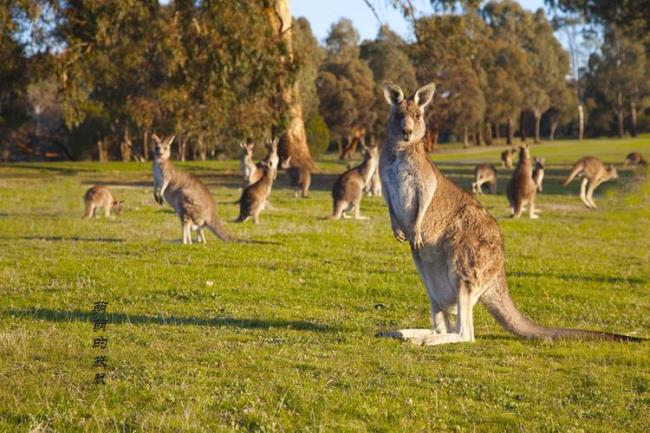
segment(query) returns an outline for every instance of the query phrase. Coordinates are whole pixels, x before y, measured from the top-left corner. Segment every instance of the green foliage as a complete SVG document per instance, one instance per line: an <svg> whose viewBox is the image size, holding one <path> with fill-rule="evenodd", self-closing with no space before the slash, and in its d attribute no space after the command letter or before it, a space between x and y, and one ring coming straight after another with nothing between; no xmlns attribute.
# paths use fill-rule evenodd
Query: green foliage
<svg viewBox="0 0 650 433"><path fill-rule="evenodd" d="M305 126L308 146L311 154L314 158L318 158L323 153L327 150L330 142L330 137L329 130L325 121L325 120L317 113L308 118Z"/></svg>

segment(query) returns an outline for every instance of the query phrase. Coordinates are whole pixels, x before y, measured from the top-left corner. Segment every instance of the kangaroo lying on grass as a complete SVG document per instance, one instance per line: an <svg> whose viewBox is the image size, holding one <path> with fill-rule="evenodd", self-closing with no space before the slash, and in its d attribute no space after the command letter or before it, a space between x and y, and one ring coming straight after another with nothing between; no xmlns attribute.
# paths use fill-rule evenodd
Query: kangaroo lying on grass
<svg viewBox="0 0 650 433"><path fill-rule="evenodd" d="M119 200L115 200L109 188L102 186L93 186L87 190L84 196L85 208L85 212L82 218L86 219L91 217L96 218L96 212L97 208L103 208L105 217L110 217L110 212L112 208L118 216L120 214L123 208L123 201Z"/></svg>
<svg viewBox="0 0 650 433"><path fill-rule="evenodd" d="M642 155L638 152L632 152L627 155L625 161L624 166L627 167L628 165L637 166L641 165L642 166L647 166L647 162Z"/></svg>
<svg viewBox="0 0 650 433"><path fill-rule="evenodd" d="M538 192L543 192L543 180L544 176L545 164L546 158L535 158L535 162L532 176Z"/></svg>
<svg viewBox="0 0 650 433"><path fill-rule="evenodd" d="M530 219L537 219L538 215L535 212L535 208L534 204L537 188L532 175L533 169L530 158L530 153L528 148L525 144L519 148L519 161L507 186L507 195L513 214L513 218L519 218L526 205L530 206L529 213Z"/></svg>
<svg viewBox="0 0 650 433"><path fill-rule="evenodd" d="M581 159L575 163L569 175L561 183L562 186L567 186L578 174L582 175L580 198L588 208L595 208L597 207L593 200L593 193L598 186L605 181L614 180L618 178L617 170L612 164L607 167L596 157L588 156Z"/></svg>
<svg viewBox="0 0 650 433"><path fill-rule="evenodd" d="M421 88L407 100L398 86L388 83L384 87L385 96L391 106L386 143L381 152L380 167L384 196L388 206L393 233L399 241L409 241L414 262L427 290L431 305L434 329L406 329L378 334L413 342L422 346L474 341L473 308L479 298L497 321L507 330L521 337L541 339L585 339L627 341L640 341L638 338L602 332L546 327L537 324L526 317L516 308L510 296L506 280L503 241L497 222L481 205L478 201L443 175L425 153L422 140L425 134L424 109L433 97L435 86L430 84ZM449 312L455 308L458 314L455 328L450 325Z"/></svg>
<svg viewBox="0 0 650 433"><path fill-rule="evenodd" d="M363 196L363 189L370 181L378 165L378 149L376 146L370 147L363 145L364 155L364 159L361 164L343 173L336 181L332 189L333 207L333 212L330 218L338 221L347 212L354 211L354 219L368 219L360 215L360 203Z"/></svg>
<svg viewBox="0 0 650 433"><path fill-rule="evenodd" d="M175 137L174 135L162 140L154 134L155 147L153 167L154 183L154 198L161 206L165 201L173 207L181 221L183 244L192 244L192 230L198 230L198 242L207 243L203 229L207 228L223 241L230 241L235 239L225 231L217 214L216 203L208 189L200 180L189 174L176 170L170 160L171 152L171 145Z"/></svg>
<svg viewBox="0 0 650 433"><path fill-rule="evenodd" d="M480 164L475 167L474 176L475 180L472 184L472 192L476 194L483 194L482 187L483 184L488 184L489 191L492 195L497 193L497 173L494 165L490 164Z"/></svg>

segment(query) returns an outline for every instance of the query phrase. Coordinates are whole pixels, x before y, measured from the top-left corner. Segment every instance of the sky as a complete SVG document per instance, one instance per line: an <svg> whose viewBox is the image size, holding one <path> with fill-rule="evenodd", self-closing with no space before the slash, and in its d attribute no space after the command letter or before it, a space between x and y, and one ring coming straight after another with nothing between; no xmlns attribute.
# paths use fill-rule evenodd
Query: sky
<svg viewBox="0 0 650 433"><path fill-rule="evenodd" d="M322 42L325 38L331 25L343 17L351 19L363 39L374 39L378 31L379 23L371 11L363 0L292 0L291 4L293 17L305 16L310 22L315 36ZM388 24L393 30L408 39L410 33L408 24L401 14L389 6L389 0L371 0L372 4L376 5L376 9L383 22ZM544 8L544 0L518 0L525 9L535 10L541 7ZM429 0L414 0L415 8L428 13L432 11Z"/></svg>

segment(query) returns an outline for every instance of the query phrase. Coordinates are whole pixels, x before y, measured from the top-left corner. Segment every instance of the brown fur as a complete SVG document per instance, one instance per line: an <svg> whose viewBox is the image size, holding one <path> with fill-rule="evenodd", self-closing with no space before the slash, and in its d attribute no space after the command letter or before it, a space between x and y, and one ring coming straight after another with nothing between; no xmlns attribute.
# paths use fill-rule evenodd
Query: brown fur
<svg viewBox="0 0 650 433"><path fill-rule="evenodd" d="M519 218L526 205L529 205L529 215L531 219L539 218L535 213L535 208L534 204L537 188L532 176L533 169L531 161L529 149L525 145L520 147L519 154L519 160L507 187L507 196L513 212L513 218Z"/></svg>
<svg viewBox="0 0 650 433"><path fill-rule="evenodd" d="M155 147L153 168L154 176L154 197L159 204L166 202L175 210L181 222L184 244L192 244L191 230L198 230L198 242L207 243L203 229L207 228L223 241L233 240L232 236L226 232L218 216L216 203L209 190L200 180L193 176L175 169L170 159L171 153L171 145L175 136L169 137L163 141L154 134Z"/></svg>
<svg viewBox="0 0 650 433"><path fill-rule="evenodd" d="M333 186L332 192L333 204L333 212L330 218L337 220L341 218L345 213L353 210L355 219L364 219L360 214L360 203L363 196L363 190L365 186L369 184L373 175L376 171L378 163L378 151L377 147L368 147L364 146L364 160L360 165L346 171L338 178Z"/></svg>
<svg viewBox="0 0 650 433"><path fill-rule="evenodd" d="M481 205L478 201L444 176L430 160L425 152L423 144L425 128L422 116L425 106L432 99L433 85L426 86L406 100L400 88L392 84L385 84L385 95L391 106L391 114L388 123L387 141L381 152L380 166L384 195L388 206L392 230L396 238L401 241L408 240L416 267L427 289L433 318L433 329L406 329L379 334L428 345L474 341L473 307L480 298L489 311L505 329L519 336L530 338L553 339L569 338L638 341L637 338L599 332L544 327L533 322L518 311L510 297L506 280L503 241L497 222ZM448 315L453 309L458 312L457 323L453 330Z"/></svg>
<svg viewBox="0 0 650 433"><path fill-rule="evenodd" d="M266 207L271 191L273 182L276 176L277 169L272 161L263 161L261 164L262 176L257 182L247 187L243 192L239 201L240 207L240 215L234 222L245 222L248 218L252 217L255 224L259 224L259 215Z"/></svg>
<svg viewBox="0 0 650 433"><path fill-rule="evenodd" d="M543 192L543 182L546 158L535 158L535 163L532 176L536 186L537 192Z"/></svg>
<svg viewBox="0 0 650 433"><path fill-rule="evenodd" d="M115 199L109 188L102 186L93 186L87 190L84 196L85 210L84 214L82 218L96 218L96 212L97 208L103 208L105 217L110 217L110 213L111 209L114 210L117 215L120 215L123 208L123 201Z"/></svg>
<svg viewBox="0 0 650 433"><path fill-rule="evenodd" d="M593 200L593 194L596 188L603 182L618 179L618 174L616 169L612 164L607 167L596 157L588 156L577 161L572 168L570 173L561 183L562 186L566 186L578 175L582 176L580 197L584 204L589 208L595 208L597 207Z"/></svg>
<svg viewBox="0 0 650 433"><path fill-rule="evenodd" d="M627 155L625 161L624 166L632 165L633 166L647 166L647 162L642 155L638 152L632 152Z"/></svg>
<svg viewBox="0 0 650 433"><path fill-rule="evenodd" d="M510 149L504 150L501 154L501 156L502 166L506 168L512 168L513 166L514 156L518 150L513 148L514 149Z"/></svg>
<svg viewBox="0 0 650 433"><path fill-rule="evenodd" d="M487 184L491 194L497 194L497 172L495 167L491 164L480 164L475 167L474 174L474 181L472 184L472 191L476 194L483 194L482 185Z"/></svg>

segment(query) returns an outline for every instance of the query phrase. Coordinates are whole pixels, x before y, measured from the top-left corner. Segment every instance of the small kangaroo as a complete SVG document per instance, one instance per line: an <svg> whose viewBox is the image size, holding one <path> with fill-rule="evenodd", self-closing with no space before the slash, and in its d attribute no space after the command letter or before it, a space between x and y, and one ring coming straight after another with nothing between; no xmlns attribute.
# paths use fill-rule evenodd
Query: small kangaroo
<svg viewBox="0 0 650 433"><path fill-rule="evenodd" d="M217 214L216 203L208 189L200 180L193 176L175 169L170 159L171 153L171 145L175 137L174 135L162 140L154 133L153 138L155 143L153 169L154 183L154 198L161 206L165 201L173 207L181 222L183 244L192 244L192 230L198 230L198 241L205 244L207 241L203 230L207 228L223 241L229 241L234 240L232 236L226 232Z"/></svg>
<svg viewBox="0 0 650 433"><path fill-rule="evenodd" d="M624 167L627 167L628 165L635 166L647 166L647 162L642 155L638 152L632 152L627 155L625 160Z"/></svg>
<svg viewBox="0 0 650 433"><path fill-rule="evenodd" d="M109 188L102 186L93 186L87 190L84 196L85 212L82 218L84 219L92 217L92 218L96 218L96 214L97 208L103 208L105 218L111 217L110 212L112 208L118 216L123 209L123 200L115 200Z"/></svg>
<svg viewBox="0 0 650 433"><path fill-rule="evenodd" d="M273 182L277 175L277 153L276 158L261 162L262 177L255 183L247 187L243 192L239 200L240 208L240 216L233 222L244 222L252 216L255 224L259 224L259 216L262 211L267 208L268 201L271 191Z"/></svg>
<svg viewBox="0 0 650 433"><path fill-rule="evenodd" d="M253 153L255 144L251 142L240 142L241 153L240 166L244 180L244 182L247 186L251 184L256 182L261 177L261 173L258 173L258 169L253 159Z"/></svg>
<svg viewBox="0 0 650 433"><path fill-rule="evenodd" d="M539 158L535 157L535 163L532 176L536 186L537 191L542 193L543 189L543 182L546 158Z"/></svg>
<svg viewBox="0 0 650 433"><path fill-rule="evenodd" d="M487 183L488 185L489 191L492 195L497 193L497 173L494 165L490 164L480 164L475 167L474 176L475 180L472 184L472 192L476 194L483 194L482 185Z"/></svg>
<svg viewBox="0 0 650 433"><path fill-rule="evenodd" d="M513 214L513 218L519 218L528 203L529 207L529 215L531 219L536 219L540 217L535 213L535 208L534 204L537 188L532 176L533 168L531 162L529 148L525 144L519 148L519 161L507 186L507 195Z"/></svg>
<svg viewBox="0 0 650 433"><path fill-rule="evenodd" d="M381 182L379 172L379 168L378 163L376 169L371 176L370 180L364 188L364 192L365 190L367 196L381 196L382 194Z"/></svg>
<svg viewBox="0 0 650 433"><path fill-rule="evenodd" d="M330 218L338 221L342 217L347 218L346 212L354 211L354 219L369 219L360 215L360 203L363 196L363 189L370 181L377 168L378 162L378 149L376 146L370 147L363 145L364 159L362 163L356 167L348 170L338 177L332 189L333 207L333 212Z"/></svg>
<svg viewBox="0 0 650 433"><path fill-rule="evenodd" d="M570 173L561 183L562 186L566 186L578 175L582 175L580 198L587 207L592 209L597 207L593 200L593 194L596 188L603 182L618 179L618 174L616 169L612 164L607 167L596 157L588 156L577 161L574 165Z"/></svg>
<svg viewBox="0 0 650 433"><path fill-rule="evenodd" d="M502 165L505 168L512 168L513 166L514 155L517 151L517 150L513 148L514 149L509 149L505 150L501 153L501 157Z"/></svg>
<svg viewBox="0 0 650 433"><path fill-rule="evenodd" d="M425 153L423 139L426 129L423 112L433 97L436 85L430 84L421 88L412 96L406 99L400 87L386 82L384 89L385 96L391 106L387 129L387 140L381 152L380 167L384 197L388 207L392 231L398 241L409 241L413 260L426 288L430 300L433 323L433 329L407 329L382 333L378 335L407 340L420 345L433 345L474 341L473 308L479 298L495 319L507 330L518 336L539 339L584 339L630 341L639 341L639 338L594 331L544 327L533 322L518 310L510 297L506 278L503 240L497 222L476 199L443 175ZM455 328L450 325L449 313L454 308L458 314Z"/></svg>

